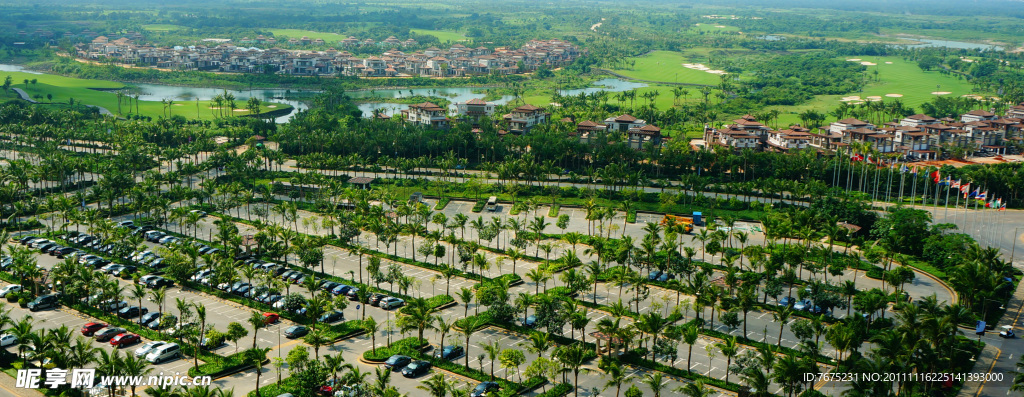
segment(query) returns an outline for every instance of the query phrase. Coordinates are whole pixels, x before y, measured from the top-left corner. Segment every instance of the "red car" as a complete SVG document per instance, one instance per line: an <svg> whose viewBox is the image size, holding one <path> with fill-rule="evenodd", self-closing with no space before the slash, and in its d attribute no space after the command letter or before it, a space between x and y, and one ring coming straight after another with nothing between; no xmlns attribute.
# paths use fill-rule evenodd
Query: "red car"
<svg viewBox="0 0 1024 397"><path fill-rule="evenodd" d="M111 339L110 344L119 348L131 345L140 342L141 340L139 336L135 334L122 333L118 335Z"/></svg>
<svg viewBox="0 0 1024 397"><path fill-rule="evenodd" d="M86 336L92 336L95 332L99 330L107 327L107 325L102 323L94 322L90 322L86 324L81 328L81 333Z"/></svg>
<svg viewBox="0 0 1024 397"><path fill-rule="evenodd" d="M275 323L279 321L279 315L275 313L270 313L268 312L263 314L264 320L264 324L271 324Z"/></svg>

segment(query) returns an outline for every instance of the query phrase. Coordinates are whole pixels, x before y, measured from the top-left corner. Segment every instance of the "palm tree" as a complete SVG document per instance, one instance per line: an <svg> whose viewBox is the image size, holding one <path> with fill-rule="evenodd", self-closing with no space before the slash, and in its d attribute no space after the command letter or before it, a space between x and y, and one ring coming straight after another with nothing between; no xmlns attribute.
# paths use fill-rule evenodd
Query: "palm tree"
<svg viewBox="0 0 1024 397"><path fill-rule="evenodd" d="M583 344L579 343L575 343L571 345L559 347L555 350L554 355L555 359L560 363L568 370L572 372L574 377L573 383L574 387L574 396L578 397L579 380L578 378L580 373L588 373L592 370L582 367L589 359L589 353L590 349Z"/></svg>
<svg viewBox="0 0 1024 397"><path fill-rule="evenodd" d="M138 284L134 284L133 288L130 292L130 297L137 300L139 309L143 308L142 307L142 299L146 297L148 293L144 285ZM139 318L140 324L141 322L142 316L140 314Z"/></svg>
<svg viewBox="0 0 1024 397"><path fill-rule="evenodd" d="M738 352L739 347L737 343L737 339L735 336L731 336L731 337L724 339L724 343L720 343L716 344L719 349L723 355L727 358L726 375L725 380L727 384L729 380L731 362L732 358L736 356Z"/></svg>
<svg viewBox="0 0 1024 397"><path fill-rule="evenodd" d="M258 330L266 325L266 319L260 312L256 311L252 311L249 318L247 320L253 330L253 349L257 348L257 334Z"/></svg>
<svg viewBox="0 0 1024 397"><path fill-rule="evenodd" d="M692 361L692 355L693 347L699 337L699 331L696 325L689 325L684 328L682 333L683 341L689 346L687 360L687 372L692 373L691 367Z"/></svg>
<svg viewBox="0 0 1024 397"><path fill-rule="evenodd" d="M499 356L501 351L501 347L497 340L493 340L488 343L483 344L482 346L484 349L490 362L490 378L493 382L494 376L494 365Z"/></svg>
<svg viewBox="0 0 1024 397"><path fill-rule="evenodd" d="M468 362L470 355L470 337L477 332L485 328L486 324L485 320L481 318L475 317L465 319L461 328L461 332L465 338L465 346L466 350L465 355L465 367L469 368Z"/></svg>
<svg viewBox="0 0 1024 397"><path fill-rule="evenodd" d="M468 317L468 308L470 304L473 299L474 294L474 290L470 288L462 287L455 295L463 302L464 306L464 317Z"/></svg>
<svg viewBox="0 0 1024 397"><path fill-rule="evenodd" d="M416 298L409 301L408 303L401 311L398 318L398 324L403 332L414 329L417 330L419 340L423 341L423 335L426 329L437 329L434 325L438 317L432 314L434 310L432 306L423 298Z"/></svg>
<svg viewBox="0 0 1024 397"><path fill-rule="evenodd" d="M780 384L789 397L800 391L805 371L804 367L797 359L790 355L786 355L778 360L775 366L772 376L776 383Z"/></svg>
<svg viewBox="0 0 1024 397"><path fill-rule="evenodd" d="M456 382L453 380L447 380L446 375L436 374L430 378L422 382L423 384L417 386L417 389L427 391L431 397L446 397L449 391L454 389Z"/></svg>
<svg viewBox="0 0 1024 397"><path fill-rule="evenodd" d="M206 334L206 326L207 314L206 309L204 304L197 303L193 305L196 311L196 314L200 322L200 326L198 330L199 335L196 339L195 350L196 354L193 354L194 362L194 367L198 368L198 353L200 349L200 345Z"/></svg>
<svg viewBox="0 0 1024 397"><path fill-rule="evenodd" d="M619 397L622 385L627 383L631 383L633 379L633 375L628 374L625 368L616 362L612 362L602 369L606 372L602 377L606 379L604 387L606 389L613 386L616 388L616 392L615 396Z"/></svg>
<svg viewBox="0 0 1024 397"><path fill-rule="evenodd" d="M772 313L773 320L780 325L780 330L778 339L777 346L781 345L782 334L784 327L788 322L788 321L793 314L793 309L789 305Z"/></svg>
<svg viewBox="0 0 1024 397"><path fill-rule="evenodd" d="M652 373L654 374L648 373L641 379L641 383L645 384L651 389L653 393L653 397L661 397L661 393L665 386L666 382L664 381L662 373L658 372Z"/></svg>
<svg viewBox="0 0 1024 397"><path fill-rule="evenodd" d="M708 388L707 388L702 380L698 380L691 383L686 384L678 387L673 390L674 392L679 393L688 397L709 397L713 392Z"/></svg>
<svg viewBox="0 0 1024 397"><path fill-rule="evenodd" d="M140 358L136 358L134 354L129 354L120 362L120 368L124 376L142 377L147 375L153 371L153 368L148 368L149 362ZM136 396L136 384L133 382L129 382L132 396Z"/></svg>
<svg viewBox="0 0 1024 397"><path fill-rule="evenodd" d="M369 334L371 338L371 349L372 353L375 353L375 345L376 347L375 339L376 333L380 331L380 326L373 317L365 318L362 323L363 328L367 334Z"/></svg>

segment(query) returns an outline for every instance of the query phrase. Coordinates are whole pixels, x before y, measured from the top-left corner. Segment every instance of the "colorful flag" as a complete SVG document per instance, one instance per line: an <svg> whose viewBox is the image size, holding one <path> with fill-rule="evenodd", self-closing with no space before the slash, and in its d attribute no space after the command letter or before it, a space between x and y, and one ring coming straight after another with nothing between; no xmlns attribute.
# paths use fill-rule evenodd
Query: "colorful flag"
<svg viewBox="0 0 1024 397"><path fill-rule="evenodd" d="M918 173L917 170L917 166L913 166L912 168L912 172L915 177L916 177Z"/></svg>
<svg viewBox="0 0 1024 397"><path fill-rule="evenodd" d="M961 180L958 179L958 180L952 183L950 187L951 188L959 188L961 185Z"/></svg>
<svg viewBox="0 0 1024 397"><path fill-rule="evenodd" d="M904 164L902 166L901 164L900 172L901 174L905 173L909 171L908 167Z"/></svg>
<svg viewBox="0 0 1024 397"><path fill-rule="evenodd" d="M964 193L964 194L966 198L967 194L970 190L970 183L966 183L968 184L963 184L960 189L961 192Z"/></svg>
<svg viewBox="0 0 1024 397"><path fill-rule="evenodd" d="M974 198L974 197L978 196L980 188L976 188L975 190L970 193L968 197L970 198Z"/></svg>
<svg viewBox="0 0 1024 397"><path fill-rule="evenodd" d="M992 208L992 203L993 202L989 201L985 203L985 208Z"/></svg>
<svg viewBox="0 0 1024 397"><path fill-rule="evenodd" d="M998 210L999 211L1005 211L1006 209L1006 204L1004 203L1002 204L1001 204Z"/></svg>
<svg viewBox="0 0 1024 397"><path fill-rule="evenodd" d="M856 154L852 156L851 155L851 160L856 161L860 161L864 160L864 156L860 154Z"/></svg>
<svg viewBox="0 0 1024 397"><path fill-rule="evenodd" d="M931 175L935 183L939 183L941 178L940 172L937 170L933 172L932 173Z"/></svg>
<svg viewBox="0 0 1024 397"><path fill-rule="evenodd" d="M987 190L981 193L977 196L978 199L985 200L987 197Z"/></svg>

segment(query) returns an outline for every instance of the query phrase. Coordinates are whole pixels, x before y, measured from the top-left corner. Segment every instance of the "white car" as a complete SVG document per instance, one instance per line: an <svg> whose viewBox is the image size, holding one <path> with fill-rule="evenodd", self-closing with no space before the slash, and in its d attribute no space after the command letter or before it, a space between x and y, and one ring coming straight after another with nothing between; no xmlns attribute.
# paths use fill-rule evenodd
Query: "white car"
<svg viewBox="0 0 1024 397"><path fill-rule="evenodd" d="M16 292L14 293L19 292L23 289L21 285L13 284L15 285L9 285L2 288L0 288L0 298L6 297L9 293Z"/></svg>
<svg viewBox="0 0 1024 397"><path fill-rule="evenodd" d="M0 347L6 347L12 345L13 345L18 342L18 338L14 335L10 334L2 334L4 335L0 335Z"/></svg>
<svg viewBox="0 0 1024 397"><path fill-rule="evenodd" d="M166 342L160 341L151 341L136 349L134 353L136 357L144 357L157 348L167 343Z"/></svg>

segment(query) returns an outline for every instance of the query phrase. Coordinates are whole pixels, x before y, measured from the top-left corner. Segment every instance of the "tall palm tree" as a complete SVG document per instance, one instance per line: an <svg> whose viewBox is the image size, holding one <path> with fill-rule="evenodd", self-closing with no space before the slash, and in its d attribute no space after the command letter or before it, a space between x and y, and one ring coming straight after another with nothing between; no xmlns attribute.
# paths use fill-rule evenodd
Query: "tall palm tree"
<svg viewBox="0 0 1024 397"><path fill-rule="evenodd" d="M664 381L662 373L658 372L652 373L654 374L649 373L641 378L641 383L645 384L651 389L653 393L653 397L661 397L661 393L665 386L666 382Z"/></svg>
<svg viewBox="0 0 1024 397"><path fill-rule="evenodd" d="M477 332L485 328L486 324L484 319L477 317L465 319L462 325L461 332L465 338L465 346L466 350L465 355L465 364L466 368L470 368L468 363L470 355L470 337Z"/></svg>
<svg viewBox="0 0 1024 397"><path fill-rule="evenodd" d="M720 351L727 359L726 373L725 380L727 384L729 380L731 361L739 352L739 346L737 343L737 338L734 336L724 339L724 343L718 343L716 344Z"/></svg>
<svg viewBox="0 0 1024 397"><path fill-rule="evenodd" d="M793 308L787 306L772 313L773 320L780 325L779 338L778 336L777 346L781 345L782 334L785 326L790 318L793 314Z"/></svg>
<svg viewBox="0 0 1024 397"><path fill-rule="evenodd" d="M698 380L678 387L673 390L674 392L679 393L687 397L710 397L713 391L707 388L702 380Z"/></svg>
<svg viewBox="0 0 1024 397"><path fill-rule="evenodd" d="M437 316L432 314L434 310L432 306L423 298L414 298L400 311L398 318L398 324L403 332L414 329L417 330L419 340L424 341L423 336L426 329L437 329L434 324L437 320Z"/></svg>
<svg viewBox="0 0 1024 397"><path fill-rule="evenodd" d="M603 368L605 373L602 377L606 379L604 386L606 389L613 386L616 388L615 396L619 397L622 385L625 384L631 383L634 377L633 375L628 374L627 370L619 364L615 362L612 362Z"/></svg>
<svg viewBox="0 0 1024 397"><path fill-rule="evenodd" d="M149 362L140 358L136 358L134 354L128 354L121 362L120 368L124 376L144 377L153 371L153 368L149 368ZM132 397L136 395L136 385L133 381L130 385Z"/></svg>

